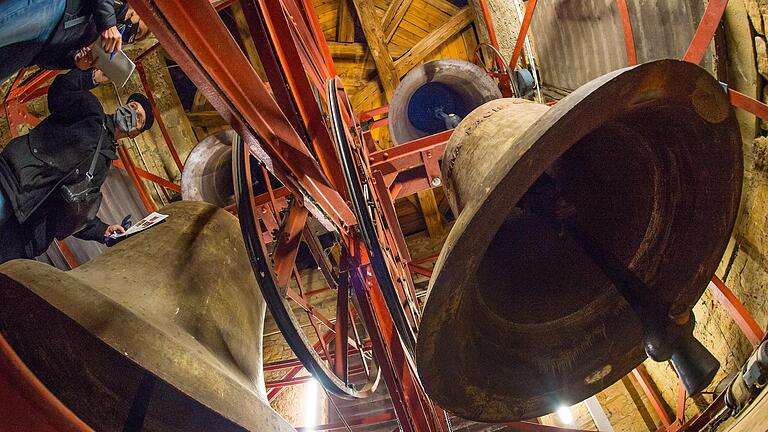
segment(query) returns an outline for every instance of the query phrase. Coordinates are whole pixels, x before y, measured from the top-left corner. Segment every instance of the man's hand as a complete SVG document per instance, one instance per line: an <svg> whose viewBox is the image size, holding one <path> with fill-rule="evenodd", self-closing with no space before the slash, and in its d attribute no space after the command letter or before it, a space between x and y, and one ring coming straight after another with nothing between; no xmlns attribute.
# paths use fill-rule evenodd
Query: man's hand
<svg viewBox="0 0 768 432"><path fill-rule="evenodd" d="M77 68L83 71L89 70L93 65L95 61L95 58L91 50L88 46L77 51L74 57L74 62Z"/></svg>
<svg viewBox="0 0 768 432"><path fill-rule="evenodd" d="M104 237L108 237L112 235L113 233L118 232L122 234L126 231L124 227L118 224L114 224L109 226L105 232Z"/></svg>
<svg viewBox="0 0 768 432"><path fill-rule="evenodd" d="M116 26L114 26L104 31L100 34L102 42L102 45L106 53L111 53L114 51L120 51L122 47L122 37Z"/></svg>
<svg viewBox="0 0 768 432"><path fill-rule="evenodd" d="M109 77L108 77L99 69L94 69L93 72L92 78L94 83L98 85L101 84L105 83L110 81Z"/></svg>

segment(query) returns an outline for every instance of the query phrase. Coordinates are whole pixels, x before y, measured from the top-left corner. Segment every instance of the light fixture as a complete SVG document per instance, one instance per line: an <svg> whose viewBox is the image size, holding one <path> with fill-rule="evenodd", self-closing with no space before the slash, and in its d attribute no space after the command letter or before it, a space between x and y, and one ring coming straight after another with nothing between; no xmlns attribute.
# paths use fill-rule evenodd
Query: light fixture
<svg viewBox="0 0 768 432"><path fill-rule="evenodd" d="M305 408L304 427L304 431L312 431L317 424L317 414L319 402L318 399L318 383L315 379L308 381L305 385L304 404Z"/></svg>
<svg viewBox="0 0 768 432"><path fill-rule="evenodd" d="M561 422L567 424L574 424L574 417L569 407L563 405L558 408L557 411L558 416Z"/></svg>

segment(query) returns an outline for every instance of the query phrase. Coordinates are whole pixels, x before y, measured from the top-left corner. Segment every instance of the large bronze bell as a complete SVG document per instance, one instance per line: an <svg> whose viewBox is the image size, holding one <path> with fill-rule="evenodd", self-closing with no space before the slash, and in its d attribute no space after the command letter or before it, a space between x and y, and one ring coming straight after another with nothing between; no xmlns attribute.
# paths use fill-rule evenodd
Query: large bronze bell
<svg viewBox="0 0 768 432"><path fill-rule="evenodd" d="M192 201L204 201L222 207L234 203L234 190L232 174L232 143L236 135L232 128L214 133L198 143L190 153L185 163L181 178L182 199Z"/></svg>
<svg viewBox="0 0 768 432"><path fill-rule="evenodd" d="M504 422L536 417L584 399L611 385L649 356L657 361L670 360L691 394L708 385L720 365L692 335L694 320L691 308L704 291L725 250L738 211L742 181L742 151L738 126L724 88L699 66L675 60L662 60L614 72L589 82L551 108L519 99L499 99L481 106L464 119L448 142L442 168L447 195L457 219L436 264L418 337L417 368L428 394L442 407L462 417L482 422Z"/></svg>
<svg viewBox="0 0 768 432"><path fill-rule="evenodd" d="M262 368L262 333L265 305L249 263L236 217L210 204L182 201L159 210L170 217L166 221L116 245L101 256L67 273L36 261L18 260L0 265L0 332L28 367L56 397L95 431L256 431L273 432L294 430L266 402Z"/></svg>
<svg viewBox="0 0 768 432"><path fill-rule="evenodd" d="M394 144L401 144L419 138L455 128L463 118L476 108L484 103L502 96L497 84L479 67L466 61L457 59L441 59L428 62L413 69L404 77L395 90L389 105L389 130Z"/></svg>

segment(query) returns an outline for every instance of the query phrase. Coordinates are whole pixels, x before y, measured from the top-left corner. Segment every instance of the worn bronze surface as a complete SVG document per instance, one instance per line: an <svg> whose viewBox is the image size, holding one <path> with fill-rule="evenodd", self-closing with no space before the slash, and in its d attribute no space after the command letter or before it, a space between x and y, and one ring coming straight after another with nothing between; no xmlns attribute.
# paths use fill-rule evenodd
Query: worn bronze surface
<svg viewBox="0 0 768 432"><path fill-rule="evenodd" d="M127 419L136 420L129 412L142 406L139 385L154 382L146 410L143 431L287 431L293 429L267 404L262 373L262 333L265 305L248 262L237 219L222 209L200 202L177 202L159 211L170 216L165 222L118 244L97 258L68 273L35 261L19 260L0 265L0 331L32 371L66 406L97 431L121 431Z"/></svg>
<svg viewBox="0 0 768 432"><path fill-rule="evenodd" d="M464 418L497 423L535 417L584 399L609 386L645 359L641 321L606 275L564 229L559 229L517 205L543 173L553 180L569 208L559 209L574 216L581 230L611 256L617 258L645 284L647 297L669 313L690 309L703 292L725 249L738 210L742 177L742 153L738 127L726 95L719 83L698 66L674 60L664 60L610 73L587 84L551 108L515 99L494 100L473 111L457 128L447 146L442 168L447 193L457 219L436 264L419 333L416 364L428 394L442 407Z"/></svg>

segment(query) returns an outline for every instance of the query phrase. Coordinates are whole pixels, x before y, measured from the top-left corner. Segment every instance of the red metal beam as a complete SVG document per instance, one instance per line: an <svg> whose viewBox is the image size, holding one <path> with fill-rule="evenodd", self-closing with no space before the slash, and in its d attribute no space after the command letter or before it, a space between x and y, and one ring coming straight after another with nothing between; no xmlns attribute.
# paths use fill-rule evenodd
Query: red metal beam
<svg viewBox="0 0 768 432"><path fill-rule="evenodd" d="M125 147L121 145L117 146L119 156L122 163L134 185L145 208L148 213L151 213L157 210L157 208L154 202L147 192L146 187L140 178L134 165Z"/></svg>
<svg viewBox="0 0 768 432"><path fill-rule="evenodd" d="M717 276L713 276L708 288L711 293L725 309L728 314L736 323L753 347L757 347L764 337L765 333L744 306L730 289Z"/></svg>
<svg viewBox="0 0 768 432"><path fill-rule="evenodd" d="M668 427L673 423L663 403L661 398L653 386L650 379L647 374L643 365L641 365L631 371L632 372L649 401L656 412L664 427Z"/></svg>
<svg viewBox="0 0 768 432"><path fill-rule="evenodd" d="M140 177L153 182L161 186L180 193L182 188L178 185L168 180L134 166L137 175ZM127 169L121 160L117 160L113 161L113 165L117 168L119 168L127 171Z"/></svg>
<svg viewBox="0 0 768 432"><path fill-rule="evenodd" d="M68 265L69 265L70 269L74 269L78 267L79 263L74 254L64 240L54 240L54 242L59 249Z"/></svg>
<svg viewBox="0 0 768 432"><path fill-rule="evenodd" d="M734 107L741 108L762 119L768 121L768 105L751 97L737 91L729 88L728 92L731 103Z"/></svg>
<svg viewBox="0 0 768 432"><path fill-rule="evenodd" d="M687 421L679 430L687 432L697 432L701 430L722 411L726 408L724 399L727 392L722 392L706 409L697 416Z"/></svg>
<svg viewBox="0 0 768 432"><path fill-rule="evenodd" d="M26 102L32 98L31 94L41 87L51 79L57 75L60 71L56 70L39 70L29 78L22 83L19 82L19 78L23 77L25 70L21 70L14 83L17 87L12 87L5 100L18 99L22 102Z"/></svg>
<svg viewBox="0 0 768 432"><path fill-rule="evenodd" d="M676 430L684 425L685 419L685 405L687 394L682 380L678 380L677 392L676 407L676 418L674 423L670 430Z"/></svg>
<svg viewBox="0 0 768 432"><path fill-rule="evenodd" d="M626 0L617 0L618 9L621 18L628 63L631 66L637 64L637 59L632 26L628 8Z"/></svg>
<svg viewBox="0 0 768 432"><path fill-rule="evenodd" d="M491 45L498 50L500 49L498 42L490 10L488 5L487 0L479 0L480 5L482 10L484 22L485 23ZM494 56L499 69L504 69L503 59L499 58L498 56Z"/></svg>
<svg viewBox="0 0 768 432"><path fill-rule="evenodd" d="M342 275L337 292L337 300L335 330L335 348L334 369L336 374L343 382L347 383L349 378L348 361L348 345L347 341L350 321L349 301L350 291L350 283L349 278Z"/></svg>
<svg viewBox="0 0 768 432"><path fill-rule="evenodd" d="M419 274L428 278L432 278L433 271L430 269L425 268L409 262L408 266L409 270L414 273Z"/></svg>
<svg viewBox="0 0 768 432"><path fill-rule="evenodd" d="M296 4L290 1L282 2L278 0L264 0L259 3L268 30L271 36L271 42L286 75L287 82L294 96L294 101L303 120L303 124L314 147L323 170L338 191L344 184L334 145L326 125L323 120L323 114L316 100L314 92L307 78L307 71L313 69L312 65L325 60L318 51L313 58L303 61L299 48L299 44L312 46L316 42L309 36L310 32L301 18ZM324 94L325 81L331 77L327 69L320 69L316 85L319 93ZM296 43L291 31L291 23L303 30L304 39ZM283 10L282 4L289 5L293 21L289 22Z"/></svg>
<svg viewBox="0 0 768 432"><path fill-rule="evenodd" d="M49 391L44 385L27 367L4 338L0 334L0 417L3 430L19 432L94 432L91 428L80 419Z"/></svg>
<svg viewBox="0 0 768 432"><path fill-rule="evenodd" d="M388 114L388 107L389 106L386 105L358 114L358 118L360 122L368 121L373 119L378 116Z"/></svg>
<svg viewBox="0 0 768 432"><path fill-rule="evenodd" d="M394 200L393 200L388 187L380 171L373 171L373 183L383 209L385 220L391 230L397 253L401 259L407 262L411 260L410 253L403 233L400 224L394 205Z"/></svg>
<svg viewBox="0 0 768 432"><path fill-rule="evenodd" d="M510 70L515 70L517 66L518 60L521 56L524 44L532 19L537 4L537 0L529 0L526 7L526 10L512 55L509 65Z"/></svg>
<svg viewBox="0 0 768 432"><path fill-rule="evenodd" d="M380 171L385 176L389 174L403 171L425 165L422 156L422 152L431 152L438 160L442 158L448 140L452 134L454 130L449 130L443 132L414 140L395 147L383 150L370 154L369 159L371 166L371 171Z"/></svg>
<svg viewBox="0 0 768 432"><path fill-rule="evenodd" d="M340 195L332 186L310 152L271 95L213 8L204 0L136 0L132 5L172 56L227 122L235 127L258 159L264 161L283 184L297 192L298 196L309 195L319 205L318 219L329 220L342 230L354 224L354 216Z"/></svg>
<svg viewBox="0 0 768 432"><path fill-rule="evenodd" d="M142 63L138 62L136 64L136 70L140 78L146 96L149 101L155 116L156 123L160 129L167 147L180 173L183 172L183 165L178 154L165 124L162 118L161 112L157 109L157 104L154 98Z"/></svg>
<svg viewBox="0 0 768 432"><path fill-rule="evenodd" d="M282 289L287 288L292 275L296 258L301 241L302 233L308 217L308 212L306 208L294 201L289 209L285 222L276 243L275 249L273 255L273 266L277 286Z"/></svg>
<svg viewBox="0 0 768 432"><path fill-rule="evenodd" d="M709 0L705 11L701 21L687 51L682 59L695 64L700 64L708 46L712 40L719 25L728 2L728 0Z"/></svg>

